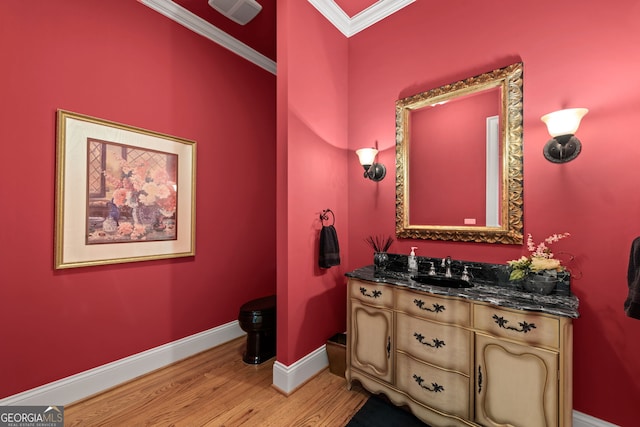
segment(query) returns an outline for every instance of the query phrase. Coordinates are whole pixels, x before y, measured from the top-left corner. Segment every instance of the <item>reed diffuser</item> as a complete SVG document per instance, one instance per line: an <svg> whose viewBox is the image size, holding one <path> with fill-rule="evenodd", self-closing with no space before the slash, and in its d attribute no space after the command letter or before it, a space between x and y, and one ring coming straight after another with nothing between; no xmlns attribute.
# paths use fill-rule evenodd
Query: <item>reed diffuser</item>
<svg viewBox="0 0 640 427"><path fill-rule="evenodd" d="M368 236L365 240L374 250L374 252L382 253L387 252L394 240L391 236Z"/></svg>
<svg viewBox="0 0 640 427"><path fill-rule="evenodd" d="M389 262L389 258L387 251L395 239L389 236L370 236L364 240L373 248L374 252L374 271L376 275L383 274L386 270L387 266Z"/></svg>

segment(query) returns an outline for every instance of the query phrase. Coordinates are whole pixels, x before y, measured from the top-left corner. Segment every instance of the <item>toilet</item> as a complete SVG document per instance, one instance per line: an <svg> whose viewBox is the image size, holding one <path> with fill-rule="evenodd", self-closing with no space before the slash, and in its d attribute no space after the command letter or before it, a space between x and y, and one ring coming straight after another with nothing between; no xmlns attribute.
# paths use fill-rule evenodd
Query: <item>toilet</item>
<svg viewBox="0 0 640 427"><path fill-rule="evenodd" d="M246 349L243 355L243 361L248 364L259 364L275 356L276 350L276 295L269 296L252 300L242 305L240 309L238 319L241 329L247 333Z"/></svg>

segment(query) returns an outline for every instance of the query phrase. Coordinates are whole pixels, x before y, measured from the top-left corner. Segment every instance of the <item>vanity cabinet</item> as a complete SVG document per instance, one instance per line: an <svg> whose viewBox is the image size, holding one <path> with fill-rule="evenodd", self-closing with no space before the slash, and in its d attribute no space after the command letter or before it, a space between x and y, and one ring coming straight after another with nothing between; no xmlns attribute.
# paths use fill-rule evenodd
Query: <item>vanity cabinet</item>
<svg viewBox="0 0 640 427"><path fill-rule="evenodd" d="M398 286L350 278L349 283L346 380L349 387L355 379L371 392L385 394L395 405L408 405L416 416L432 426L504 426L535 427L572 426L571 390L572 326L570 318L535 312L509 309L478 301L454 297L442 296Z"/></svg>

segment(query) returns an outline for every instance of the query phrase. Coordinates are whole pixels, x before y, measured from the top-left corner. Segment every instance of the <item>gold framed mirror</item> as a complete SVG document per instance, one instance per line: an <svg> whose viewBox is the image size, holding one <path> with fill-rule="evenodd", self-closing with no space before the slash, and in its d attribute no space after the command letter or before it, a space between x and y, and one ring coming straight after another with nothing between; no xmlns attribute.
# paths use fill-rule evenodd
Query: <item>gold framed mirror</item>
<svg viewBox="0 0 640 427"><path fill-rule="evenodd" d="M396 104L396 235L400 238L409 238L511 244L523 244L523 184L522 107L523 63L517 63L499 69L398 100Z"/></svg>

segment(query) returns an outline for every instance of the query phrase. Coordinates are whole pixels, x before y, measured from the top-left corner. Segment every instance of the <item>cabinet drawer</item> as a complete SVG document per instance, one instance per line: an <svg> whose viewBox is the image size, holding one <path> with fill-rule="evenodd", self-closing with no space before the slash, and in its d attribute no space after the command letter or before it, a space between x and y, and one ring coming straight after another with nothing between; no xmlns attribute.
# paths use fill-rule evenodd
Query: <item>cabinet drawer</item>
<svg viewBox="0 0 640 427"><path fill-rule="evenodd" d="M548 317L543 315L525 311L507 310L487 305L480 305L476 304L474 310L474 327L479 330L485 331L495 336L508 338L532 345L540 345L555 348L559 348L559 320L556 318Z"/></svg>
<svg viewBox="0 0 640 427"><path fill-rule="evenodd" d="M398 292L397 305L397 310L403 312L429 319L466 326L470 325L470 312L469 303L466 301L442 298L428 294L409 291Z"/></svg>
<svg viewBox="0 0 640 427"><path fill-rule="evenodd" d="M417 361L399 352L397 358L397 371L396 382L399 389L403 390L416 400L425 405L449 414L455 415L469 419L469 399L470 381L468 377L453 372L445 371Z"/></svg>
<svg viewBox="0 0 640 427"><path fill-rule="evenodd" d="M410 354L416 358L447 369L454 370L469 375L470 365L472 334L469 330L443 324L436 323L399 313L397 317L396 335L396 343L397 349Z"/></svg>
<svg viewBox="0 0 640 427"><path fill-rule="evenodd" d="M351 279L349 283L351 298L354 298L371 305L393 308L393 290L391 286L388 286L371 282L368 282Z"/></svg>

